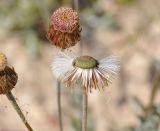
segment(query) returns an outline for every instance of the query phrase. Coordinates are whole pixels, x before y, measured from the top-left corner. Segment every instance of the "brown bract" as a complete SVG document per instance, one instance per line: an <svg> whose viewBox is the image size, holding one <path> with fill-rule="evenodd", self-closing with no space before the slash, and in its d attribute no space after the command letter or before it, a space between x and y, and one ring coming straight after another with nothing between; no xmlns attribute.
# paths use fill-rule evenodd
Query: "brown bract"
<svg viewBox="0 0 160 131"><path fill-rule="evenodd" d="M11 68L9 67L7 65L3 71L0 71L0 94L6 94L13 89L16 84L18 79L18 75L17 74L14 70L14 68Z"/></svg>
<svg viewBox="0 0 160 131"><path fill-rule="evenodd" d="M76 12L70 8L64 7L62 7L60 8L54 12L52 16L51 15L51 20L50 25L48 31L48 38L54 45L63 49L65 49L75 45L79 40L80 42L80 35L81 29L79 23L79 17L77 13L78 12Z"/></svg>

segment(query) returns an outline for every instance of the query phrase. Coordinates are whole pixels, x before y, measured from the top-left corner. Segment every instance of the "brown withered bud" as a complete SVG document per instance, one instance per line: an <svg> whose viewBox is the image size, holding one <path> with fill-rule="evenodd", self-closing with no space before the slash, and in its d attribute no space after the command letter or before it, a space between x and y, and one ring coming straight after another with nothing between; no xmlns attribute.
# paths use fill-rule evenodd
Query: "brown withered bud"
<svg viewBox="0 0 160 131"><path fill-rule="evenodd" d="M13 89L17 82L18 78L17 74L14 70L14 68L11 68L7 66L8 62L7 63L7 59L5 55L6 54L0 53L0 94L6 94Z"/></svg>
<svg viewBox="0 0 160 131"><path fill-rule="evenodd" d="M0 71L0 94L6 94L13 89L16 84L18 79L18 75L17 74L14 70L14 68L11 68L9 67L7 65L3 71Z"/></svg>
<svg viewBox="0 0 160 131"><path fill-rule="evenodd" d="M16 101L16 100L11 91L15 86L17 82L18 78L18 76L17 74L14 70L14 68L9 68L11 67L7 66L8 62L7 61L7 57L4 55L6 54L0 53L0 95L3 94L5 94L10 102L11 102L12 105L21 119L24 124L28 130L29 131L33 131L33 130L28 122L25 117L19 106Z"/></svg>
<svg viewBox="0 0 160 131"><path fill-rule="evenodd" d="M73 9L66 7L61 7L52 14L50 24L47 35L49 40L56 46L60 48L65 49L75 45L79 40L80 42L80 37L81 29L79 23L79 18L78 13L73 10Z"/></svg>

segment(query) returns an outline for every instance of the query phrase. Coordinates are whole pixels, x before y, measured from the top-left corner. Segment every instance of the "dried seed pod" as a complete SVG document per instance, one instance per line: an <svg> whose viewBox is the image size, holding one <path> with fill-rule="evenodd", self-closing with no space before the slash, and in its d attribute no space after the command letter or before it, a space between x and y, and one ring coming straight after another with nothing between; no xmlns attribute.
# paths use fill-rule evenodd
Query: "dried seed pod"
<svg viewBox="0 0 160 131"><path fill-rule="evenodd" d="M33 131L33 130L27 121L23 113L17 103L14 96L13 95L11 91L14 87L16 84L18 79L18 75L17 74L14 70L14 68L11 68L7 66L7 59L5 55L6 54L0 53L0 94L4 94L6 95L8 99L11 103L21 119L25 125L28 130L29 131Z"/></svg>
<svg viewBox="0 0 160 131"><path fill-rule="evenodd" d="M51 20L50 25L48 31L48 38L52 43L53 44L58 47L64 49L68 48L75 45L79 40L80 42L80 35L81 29L79 23L79 18L78 13L71 9L71 8L66 7L62 7L60 8L54 12L52 16L51 15Z"/></svg>
<svg viewBox="0 0 160 131"><path fill-rule="evenodd" d="M18 75L17 74L14 70L14 68L9 68L11 67L6 66L3 71L0 71L0 94L6 94L13 89L16 84L18 79Z"/></svg>

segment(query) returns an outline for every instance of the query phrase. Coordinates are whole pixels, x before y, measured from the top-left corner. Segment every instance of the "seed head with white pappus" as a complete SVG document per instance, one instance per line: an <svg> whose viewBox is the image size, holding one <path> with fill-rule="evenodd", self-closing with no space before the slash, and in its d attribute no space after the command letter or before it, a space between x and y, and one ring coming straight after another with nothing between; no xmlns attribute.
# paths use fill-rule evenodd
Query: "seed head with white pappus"
<svg viewBox="0 0 160 131"><path fill-rule="evenodd" d="M117 74L119 70L120 66L119 67L119 62L117 59L117 57L108 57L101 60L97 60L94 58L90 56L80 56L78 57L66 55L66 54L61 52L57 55L52 64L52 70L54 75L63 83L68 87L72 88L70 89L74 88L77 82L80 81L82 85L82 89L87 93L92 91L92 89L102 89L106 86L108 86L108 85Z"/></svg>

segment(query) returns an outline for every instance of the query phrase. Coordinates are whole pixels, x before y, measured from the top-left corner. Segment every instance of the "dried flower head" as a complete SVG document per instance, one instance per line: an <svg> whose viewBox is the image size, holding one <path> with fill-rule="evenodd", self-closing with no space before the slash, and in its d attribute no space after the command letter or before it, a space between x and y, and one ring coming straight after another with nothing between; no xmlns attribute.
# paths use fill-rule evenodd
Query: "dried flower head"
<svg viewBox="0 0 160 131"><path fill-rule="evenodd" d="M52 14L51 19L50 25L48 31L48 38L54 45L63 49L65 49L75 45L80 39L80 34L81 30L79 24L79 18L78 13L71 9L71 8L66 7L62 7L58 9Z"/></svg>
<svg viewBox="0 0 160 131"><path fill-rule="evenodd" d="M5 55L6 54L0 53L0 71L4 70L4 69L7 65L7 59Z"/></svg>
<svg viewBox="0 0 160 131"><path fill-rule="evenodd" d="M7 66L7 59L5 55L6 54L0 53L0 94L6 94L11 90L13 89L17 82L18 77L15 71L14 72L14 68L11 68Z"/></svg>
<svg viewBox="0 0 160 131"><path fill-rule="evenodd" d="M55 59L52 65L52 68L53 72L58 79L64 83L67 87L74 88L76 83L79 81L82 83L82 87L85 92L92 91L92 89L102 89L106 86L111 82L113 77L116 75L119 70L119 61L117 61L116 57L108 57L101 60L97 60L94 58L90 56L81 56L79 57L69 56L63 53L60 53Z"/></svg>

